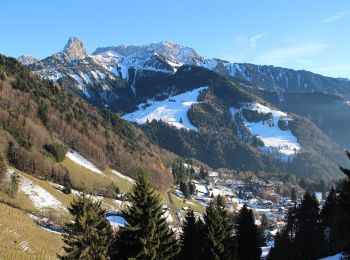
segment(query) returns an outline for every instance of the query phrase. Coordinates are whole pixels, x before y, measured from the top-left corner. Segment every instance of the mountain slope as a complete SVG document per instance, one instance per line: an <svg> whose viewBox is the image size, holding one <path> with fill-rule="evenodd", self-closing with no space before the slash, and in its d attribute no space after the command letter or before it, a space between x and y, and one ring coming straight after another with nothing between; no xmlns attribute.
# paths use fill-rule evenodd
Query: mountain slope
<svg viewBox="0 0 350 260"><path fill-rule="evenodd" d="M53 158L48 152L47 147L56 143L63 143L68 147L78 151L101 168L109 167L134 177L140 167L147 169L154 183L162 190L172 184L172 176L169 167L175 156L152 145L140 130L127 123L111 112L98 110L81 99L65 93L61 89L60 85L45 81L34 75L14 59L0 56L0 130L2 138L1 147L1 152L7 155L9 162L19 168L34 175L63 182L65 174L65 169L55 163Z"/></svg>

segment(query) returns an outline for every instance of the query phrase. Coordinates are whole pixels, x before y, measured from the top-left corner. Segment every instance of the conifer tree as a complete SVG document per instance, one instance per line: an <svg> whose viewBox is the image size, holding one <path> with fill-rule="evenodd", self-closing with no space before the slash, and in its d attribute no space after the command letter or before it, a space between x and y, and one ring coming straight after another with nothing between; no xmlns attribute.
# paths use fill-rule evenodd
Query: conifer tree
<svg viewBox="0 0 350 260"><path fill-rule="evenodd" d="M294 241L296 233L296 215L297 207L295 203L294 206L289 208L287 214L287 222L285 228L285 230L289 238L291 244L295 242Z"/></svg>
<svg viewBox="0 0 350 260"><path fill-rule="evenodd" d="M270 250L269 252L268 259L271 260L278 260L282 259L287 260L291 260L295 258L293 258L292 245L290 239L287 234L286 229L282 229L282 231L278 232L277 233L275 237L274 244Z"/></svg>
<svg viewBox="0 0 350 260"><path fill-rule="evenodd" d="M186 214L184 223L183 224L181 236L181 246L182 246L181 250L180 259L187 259L196 260L201 258L201 246L200 242L202 241L201 237L203 234L201 233L202 229L202 224L200 220L197 221L195 217L192 209L189 209Z"/></svg>
<svg viewBox="0 0 350 260"><path fill-rule="evenodd" d="M223 197L219 194L215 199L215 204L218 211L221 216L224 228L224 239L223 243L225 248L224 253L225 259L235 259L236 257L236 244L234 240L233 233L233 223L228 218L228 216L226 208L227 204L225 198Z"/></svg>
<svg viewBox="0 0 350 260"><path fill-rule="evenodd" d="M325 235L325 241L327 244L327 250L329 255L336 254L339 243L338 239L339 233L341 227L339 221L339 206L337 194L335 188L331 187L321 212L321 219Z"/></svg>
<svg viewBox="0 0 350 260"><path fill-rule="evenodd" d="M82 196L75 198L71 204L69 211L74 217L74 222L70 222L65 225L65 233L63 236L65 254L61 255L59 259L96 259L103 260L108 258L108 249L110 245L112 237L112 229L108 220L106 219L105 212L101 207L101 202L94 202L83 194Z"/></svg>
<svg viewBox="0 0 350 260"><path fill-rule="evenodd" d="M341 240L344 244L343 248L345 251L348 258L349 260L350 258L350 235L349 237L350 231L350 169L345 169L347 168L340 167L340 169L346 176L345 180L341 183L340 188L339 199L340 217L342 228L341 236L340 238ZM348 150L346 153L349 160L350 160L350 154Z"/></svg>
<svg viewBox="0 0 350 260"><path fill-rule="evenodd" d="M189 197L190 199L190 192L189 187L187 183L183 181L181 181L180 184L180 189L184 196L184 197L188 199Z"/></svg>
<svg viewBox="0 0 350 260"><path fill-rule="evenodd" d="M319 208L319 204L314 194L309 193L311 192L306 192L301 202L301 205L297 208L296 217L296 232L294 241L295 255L296 259L316 259L321 254L320 249L324 248L324 237L320 222Z"/></svg>
<svg viewBox="0 0 350 260"><path fill-rule="evenodd" d="M136 183L133 188L130 198L131 206L128 207L123 213L128 224L124 227L121 228L112 249L111 254L111 259L147 259L151 260L156 259L162 259L166 260L171 259L175 259L179 252L180 248L174 234L168 225L163 215L161 200L159 196L155 191L148 178L145 172L141 171L138 176Z"/></svg>
<svg viewBox="0 0 350 260"><path fill-rule="evenodd" d="M261 223L258 229L259 231L259 242L260 246L264 246L266 245L265 240L265 232L268 228L269 225L268 220L266 216L266 214L263 214L260 221Z"/></svg>
<svg viewBox="0 0 350 260"><path fill-rule="evenodd" d="M294 203L297 199L297 197L295 188L293 187L291 191L291 199Z"/></svg>
<svg viewBox="0 0 350 260"><path fill-rule="evenodd" d="M276 234L274 244L272 248L270 250L268 257L268 259L273 260L285 259L287 260L291 259L295 259L294 255L293 242L295 237L296 227L296 205L293 206L288 209L287 218L287 222L285 226L281 231Z"/></svg>
<svg viewBox="0 0 350 260"><path fill-rule="evenodd" d="M240 211L237 217L236 221L237 229L237 233L238 259L253 260L260 259L261 253L261 249L259 246L259 239L258 228L255 223L253 214L252 210L249 210L245 204Z"/></svg>
<svg viewBox="0 0 350 260"><path fill-rule="evenodd" d="M206 211L204 215L205 226L205 230L204 259L213 260L221 260L225 259L225 238L226 233L225 229L224 220L222 217L221 213L213 201L211 201L206 208Z"/></svg>

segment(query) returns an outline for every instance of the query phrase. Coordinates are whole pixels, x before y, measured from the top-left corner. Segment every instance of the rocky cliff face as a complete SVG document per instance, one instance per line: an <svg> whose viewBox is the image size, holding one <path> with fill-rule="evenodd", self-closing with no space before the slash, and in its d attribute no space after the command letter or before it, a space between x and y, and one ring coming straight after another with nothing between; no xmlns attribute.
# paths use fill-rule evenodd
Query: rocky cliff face
<svg viewBox="0 0 350 260"><path fill-rule="evenodd" d="M84 46L80 39L76 37L70 37L62 52L68 58L72 60L81 59L85 58L87 54Z"/></svg>

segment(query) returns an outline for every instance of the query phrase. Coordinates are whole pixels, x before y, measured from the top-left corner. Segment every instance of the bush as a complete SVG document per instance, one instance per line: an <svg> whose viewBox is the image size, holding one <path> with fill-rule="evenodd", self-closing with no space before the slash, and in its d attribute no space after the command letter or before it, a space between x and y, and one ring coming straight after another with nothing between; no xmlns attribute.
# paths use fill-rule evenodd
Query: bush
<svg viewBox="0 0 350 260"><path fill-rule="evenodd" d="M283 120L279 119L278 122L278 126L281 130L285 131L289 129L288 125L288 121L287 120Z"/></svg>
<svg viewBox="0 0 350 260"><path fill-rule="evenodd" d="M48 152L54 157L57 162L62 162L65 158L66 152L67 154L68 149L65 145L57 143L53 143L55 144L48 144L44 146L44 149Z"/></svg>

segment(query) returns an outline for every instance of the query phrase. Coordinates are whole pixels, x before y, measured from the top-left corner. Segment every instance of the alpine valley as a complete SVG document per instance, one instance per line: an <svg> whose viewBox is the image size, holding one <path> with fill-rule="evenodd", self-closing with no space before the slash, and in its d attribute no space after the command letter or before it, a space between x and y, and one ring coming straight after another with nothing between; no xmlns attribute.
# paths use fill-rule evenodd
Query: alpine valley
<svg viewBox="0 0 350 260"><path fill-rule="evenodd" d="M131 176L133 170L120 167L135 153L141 158L140 162L142 166L147 160L149 169L154 170L158 164L166 168L166 159L179 157L194 159L205 164L214 169L223 168L236 171L264 172L268 174L283 173L314 179L331 180L341 176L337 166L347 164L343 151L350 146L347 129L350 129L350 80L341 78L331 78L305 71L297 71L279 67L230 62L218 59L201 56L194 49L167 41L139 46L124 46L98 47L91 55L87 53L83 44L78 38L71 37L63 50L41 60L31 56L22 56L17 59L33 73L41 77L46 83L46 92L52 92L55 87L65 91L63 101L74 104L69 110L83 110L80 116L84 118L85 125L79 131L92 131L93 126L102 135L111 137L116 144L120 138L124 144L120 149L125 156L117 161L104 152L103 141L95 140L93 148L84 150L76 140L63 140L95 162L115 167ZM45 94L50 101L45 102L49 110L53 110L52 106L58 111L67 109L49 94ZM98 156L92 151L97 147L101 151ZM27 71L24 75L28 78L34 77ZM8 75L7 82L11 81L12 75ZM81 99L88 101L92 106L88 105ZM44 105L41 101L36 106ZM141 150L133 148L141 146ZM151 164L147 158L151 158Z"/></svg>

